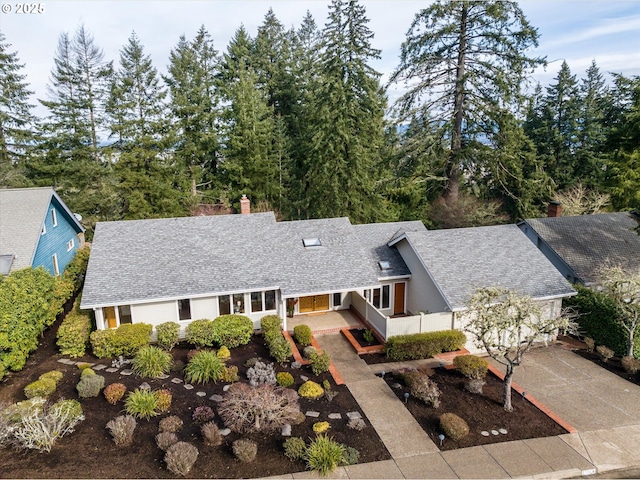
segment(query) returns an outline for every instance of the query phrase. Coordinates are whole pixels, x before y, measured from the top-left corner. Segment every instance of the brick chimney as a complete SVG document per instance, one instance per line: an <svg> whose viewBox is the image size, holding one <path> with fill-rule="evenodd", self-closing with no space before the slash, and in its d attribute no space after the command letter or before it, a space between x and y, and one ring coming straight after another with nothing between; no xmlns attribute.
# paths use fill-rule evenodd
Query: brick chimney
<svg viewBox="0 0 640 480"><path fill-rule="evenodd" d="M548 207L547 216L550 217L560 217L562 213L562 205L560 202L556 201L552 201L548 203Z"/></svg>
<svg viewBox="0 0 640 480"><path fill-rule="evenodd" d="M241 200L240 199L241 210L241 214L251 214L250 201L245 194L243 194Z"/></svg>

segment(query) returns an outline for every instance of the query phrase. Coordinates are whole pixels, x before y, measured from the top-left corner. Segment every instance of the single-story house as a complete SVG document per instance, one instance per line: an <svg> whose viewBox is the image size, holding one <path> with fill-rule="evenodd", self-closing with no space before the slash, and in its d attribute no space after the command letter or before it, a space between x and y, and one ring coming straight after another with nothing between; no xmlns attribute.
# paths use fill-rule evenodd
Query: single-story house
<svg viewBox="0 0 640 480"><path fill-rule="evenodd" d="M5 275L17 270L25 268L42 266L53 275L59 275L63 273L67 265L73 258L77 249L83 246L85 230L76 217L51 187L31 188L0 189L0 275Z"/></svg>
<svg viewBox="0 0 640 480"><path fill-rule="evenodd" d="M548 303L552 314L559 313L562 298L575 293L572 287L514 225L437 231L428 231L420 221L353 225L345 218L277 222L273 213L250 213L245 209L245 214L97 223L84 288L81 308L95 310L97 328L115 328L121 324L143 322L155 325L171 320L186 326L190 321L235 312L249 316L257 328L263 315L276 314L286 320L288 306L294 315L352 308L385 338L398 334L457 328L456 314L476 287L497 286L514 289Z"/></svg>
<svg viewBox="0 0 640 480"><path fill-rule="evenodd" d="M572 216L555 216L547 218L527 219L517 224L523 232L562 274L569 282L592 286L598 284L598 272L603 266L616 265L631 269L640 269L640 236L638 232L640 217L636 212L619 212L612 213Z"/></svg>

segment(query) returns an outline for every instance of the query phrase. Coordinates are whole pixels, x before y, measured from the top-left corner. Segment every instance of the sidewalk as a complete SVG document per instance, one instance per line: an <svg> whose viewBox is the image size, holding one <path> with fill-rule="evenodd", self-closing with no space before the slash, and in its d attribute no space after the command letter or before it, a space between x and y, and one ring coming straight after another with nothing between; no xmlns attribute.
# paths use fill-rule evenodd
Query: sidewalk
<svg viewBox="0 0 640 480"><path fill-rule="evenodd" d="M552 437L516 441L441 452L413 418L383 380L374 375L385 367L378 365L368 366L340 334L317 335L317 341L331 356L334 364L392 456L392 460L341 467L328 478L573 478L640 466L640 388L621 379L559 346L532 350L525 357L524 364L516 370L515 381L575 427L579 432ZM319 478L316 472L301 472L281 478Z"/></svg>

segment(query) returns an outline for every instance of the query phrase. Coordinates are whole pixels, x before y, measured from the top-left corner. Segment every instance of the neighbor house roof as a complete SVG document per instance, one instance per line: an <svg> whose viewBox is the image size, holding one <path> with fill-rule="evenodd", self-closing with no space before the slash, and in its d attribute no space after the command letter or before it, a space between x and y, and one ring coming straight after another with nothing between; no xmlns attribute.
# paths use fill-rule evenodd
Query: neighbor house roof
<svg viewBox="0 0 640 480"><path fill-rule="evenodd" d="M426 231L422 232L407 232L402 236L393 240L392 245L406 239L423 263L451 311L462 310L477 288L496 287L506 288L537 299L559 298L575 294L575 290L536 247L527 238L516 225L501 225L495 226Z"/></svg>
<svg viewBox="0 0 640 480"><path fill-rule="evenodd" d="M13 255L12 270L30 267L39 241L43 223L48 211L51 202L55 201L60 209L80 233L84 229L51 187L43 187L40 188L0 189L0 255L3 255L3 262L8 262L9 256Z"/></svg>
<svg viewBox="0 0 640 480"><path fill-rule="evenodd" d="M555 251L558 255L575 273L577 278L586 284L597 283L598 270L603 266L618 264L626 268L636 269L640 268L640 237L636 230L639 224L638 217L631 213L624 212L547 218L525 219L526 223L535 230L539 237Z"/></svg>
<svg viewBox="0 0 640 480"><path fill-rule="evenodd" d="M352 225L347 218L276 222L273 213L247 214L109 222L100 222L96 226L83 294L82 303L85 308L239 292L279 288L285 297L371 287L379 284L377 263L362 260L370 255L362 241L359 226ZM316 240L320 241L318 246L305 246L303 240ZM398 230L402 224L386 224L389 232Z"/></svg>

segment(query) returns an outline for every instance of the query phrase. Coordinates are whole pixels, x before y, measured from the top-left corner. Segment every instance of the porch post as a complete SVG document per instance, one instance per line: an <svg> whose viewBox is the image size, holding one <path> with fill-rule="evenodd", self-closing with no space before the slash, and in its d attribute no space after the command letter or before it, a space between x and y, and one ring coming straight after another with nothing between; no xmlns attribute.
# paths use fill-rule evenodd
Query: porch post
<svg viewBox="0 0 640 480"><path fill-rule="evenodd" d="M283 321L283 330L286 331L287 329L287 314L288 316L287 307L287 300L285 297L281 297L281 300L280 311L284 313L282 315Z"/></svg>
<svg viewBox="0 0 640 480"><path fill-rule="evenodd" d="M102 308L94 308L95 317L96 321L96 326L97 330L105 330L104 323Z"/></svg>

